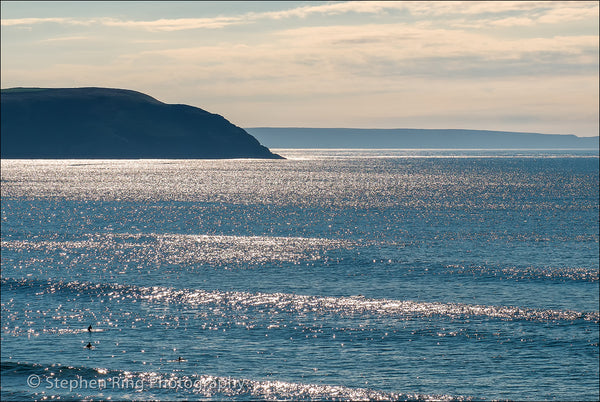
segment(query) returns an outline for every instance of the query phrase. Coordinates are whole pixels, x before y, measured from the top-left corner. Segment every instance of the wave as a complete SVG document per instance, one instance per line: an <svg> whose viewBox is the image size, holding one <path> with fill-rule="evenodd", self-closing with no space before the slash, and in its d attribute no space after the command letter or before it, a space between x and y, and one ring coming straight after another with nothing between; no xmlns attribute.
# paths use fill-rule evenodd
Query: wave
<svg viewBox="0 0 600 402"><path fill-rule="evenodd" d="M165 234L106 234L88 235L85 239L73 241L38 241L20 240L2 241L2 248L15 251L42 251L46 254L72 252L79 254L84 249L86 254L98 254L97 258L131 262L135 261L156 262L171 264L195 264L202 263L221 264L236 263L295 262L302 260L318 260L326 250L355 247L357 243L351 241L316 238L290 237L246 236Z"/></svg>
<svg viewBox="0 0 600 402"><path fill-rule="evenodd" d="M459 264L453 264L444 266L443 274L450 275L493 276L498 278L518 280L525 279L543 279L564 281L568 280L584 282L598 282L600 274L599 269L584 267L528 266L463 266Z"/></svg>
<svg viewBox="0 0 600 402"><path fill-rule="evenodd" d="M537 309L509 306L475 305L457 303L423 302L404 300L366 298L362 296L330 297L291 294L285 293L271 293L232 291L212 291L197 289L180 289L158 286L149 287L115 284L99 284L75 281L69 282L38 281L26 279L16 279L2 278L2 286L12 289L24 288L28 293L37 288L36 295L51 294L58 292L76 293L79 297L83 292L92 296L107 297L111 300L125 300L130 299L162 304L183 304L195 306L208 306L215 309L223 307L233 310L250 309L266 309L273 312L300 314L319 314L391 316L400 319L407 319L443 316L454 319L459 318L480 317L507 320L552 321L560 320L565 321L583 320L587 321L600 322L600 315L598 311L590 312L550 309Z"/></svg>
<svg viewBox="0 0 600 402"><path fill-rule="evenodd" d="M27 377L28 385L31 380L35 387L30 386L31 394L29 399L37 399L41 396L63 394L66 399L71 399L74 393L76 397L89 396L90 391L95 391L104 398L114 393L116 397L133 394L135 399L187 399L191 396L221 400L225 398L262 400L366 400L439 401L462 400L472 400L471 396L431 395L412 393L387 392L364 388L354 388L337 385L298 383L274 380L260 380L197 374L188 375L171 373L149 372L134 372L97 368L21 363L2 361L2 375L9 383L11 376L22 380ZM3 386L2 393L3 398L18 394ZM67 385L60 388L49 388L60 383L54 380L69 380Z"/></svg>
<svg viewBox="0 0 600 402"><path fill-rule="evenodd" d="M403 248L413 244L400 242L365 240L360 241L303 237L212 235L107 233L109 234L90 234L76 240L45 240L41 241L23 240L2 240L2 250L20 253L40 253L34 257L20 257L19 263L24 266L59 260L61 265L86 267L91 264L104 264L108 267L115 263L121 265L142 264L179 265L188 266L201 265L224 266L245 269L262 264L275 263L306 263L339 261L327 254L333 251L359 249L367 247L384 248ZM491 265L465 266L458 264L451 264L441 267L428 267L429 274L480 276L491 276L515 280L526 279L567 280L598 283L600 271L593 267L527 266L495 266ZM405 261L387 258L378 258L378 254L368 251L370 258L355 252L350 256L360 264L362 260L404 266Z"/></svg>

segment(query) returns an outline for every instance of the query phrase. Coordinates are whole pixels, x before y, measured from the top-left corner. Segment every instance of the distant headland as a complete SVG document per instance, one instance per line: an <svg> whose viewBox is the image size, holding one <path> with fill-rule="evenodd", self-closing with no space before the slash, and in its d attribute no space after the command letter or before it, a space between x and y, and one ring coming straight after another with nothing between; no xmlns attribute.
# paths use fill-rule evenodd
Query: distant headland
<svg viewBox="0 0 600 402"><path fill-rule="evenodd" d="M161 159L254 158L282 159L282 157L271 152L243 129L234 125L221 116L196 107L180 104L166 104L142 93L130 90L92 87L80 88L14 88L1 90L1 158L96 159L152 158Z"/></svg>
<svg viewBox="0 0 600 402"><path fill-rule="evenodd" d="M258 127L245 129L263 144L271 148L365 148L369 149L386 148L417 149L595 149L599 149L599 137L578 137L574 135L560 134L542 134L538 133L477 130L445 129L367 129L345 128L299 128L277 127Z"/></svg>

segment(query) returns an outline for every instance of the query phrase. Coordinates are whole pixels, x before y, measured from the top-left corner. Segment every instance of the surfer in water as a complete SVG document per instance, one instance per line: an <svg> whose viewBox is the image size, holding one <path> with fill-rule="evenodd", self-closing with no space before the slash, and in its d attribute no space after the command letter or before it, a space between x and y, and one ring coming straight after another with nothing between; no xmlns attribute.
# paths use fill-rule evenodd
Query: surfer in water
<svg viewBox="0 0 600 402"><path fill-rule="evenodd" d="M87 342L89 343L84 347L90 349L92 348L91 342Z"/></svg>
<svg viewBox="0 0 600 402"><path fill-rule="evenodd" d="M90 324L87 329L88 332L92 332L92 327Z"/></svg>

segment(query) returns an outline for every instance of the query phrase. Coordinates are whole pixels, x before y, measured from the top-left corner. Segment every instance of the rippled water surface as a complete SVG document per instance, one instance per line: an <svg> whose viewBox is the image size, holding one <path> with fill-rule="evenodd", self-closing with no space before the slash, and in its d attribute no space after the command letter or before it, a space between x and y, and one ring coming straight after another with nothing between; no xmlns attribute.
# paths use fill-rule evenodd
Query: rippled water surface
<svg viewBox="0 0 600 402"><path fill-rule="evenodd" d="M598 155L591 152L276 150L288 160L1 160L2 278L2 399L212 399L421 400L458 399L595 400L599 399L598 214Z"/></svg>

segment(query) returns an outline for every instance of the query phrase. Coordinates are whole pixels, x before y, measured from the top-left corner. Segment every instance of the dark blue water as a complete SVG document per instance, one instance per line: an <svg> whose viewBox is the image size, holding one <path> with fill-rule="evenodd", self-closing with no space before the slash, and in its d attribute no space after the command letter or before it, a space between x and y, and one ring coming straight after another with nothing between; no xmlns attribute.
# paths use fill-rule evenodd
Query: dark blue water
<svg viewBox="0 0 600 402"><path fill-rule="evenodd" d="M142 161L2 161L2 349L2 399L233 399L416 399L598 400L599 396L599 291L598 154L586 152L530 152L278 150L290 160Z"/></svg>

